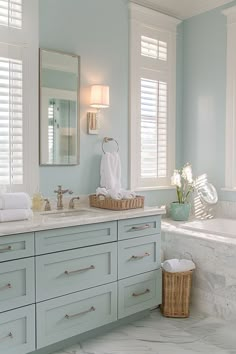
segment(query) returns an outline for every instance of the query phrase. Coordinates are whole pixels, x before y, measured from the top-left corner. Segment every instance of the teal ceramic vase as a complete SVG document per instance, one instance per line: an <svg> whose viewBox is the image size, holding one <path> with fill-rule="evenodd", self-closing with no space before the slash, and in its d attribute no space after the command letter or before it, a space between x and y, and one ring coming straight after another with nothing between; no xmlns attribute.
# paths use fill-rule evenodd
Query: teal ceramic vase
<svg viewBox="0 0 236 354"><path fill-rule="evenodd" d="M187 221L189 218L191 209L191 205L188 203L181 204L177 202L172 202L170 206L170 215L173 220L178 221Z"/></svg>

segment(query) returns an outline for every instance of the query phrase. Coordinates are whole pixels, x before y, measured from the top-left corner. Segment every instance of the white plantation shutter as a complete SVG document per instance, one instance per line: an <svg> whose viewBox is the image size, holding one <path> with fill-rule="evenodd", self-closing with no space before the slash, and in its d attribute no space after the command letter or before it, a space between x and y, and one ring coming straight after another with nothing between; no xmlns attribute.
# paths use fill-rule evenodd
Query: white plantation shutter
<svg viewBox="0 0 236 354"><path fill-rule="evenodd" d="M14 185L15 184L23 184L23 69L22 60L19 60L0 57L0 184Z"/></svg>
<svg viewBox="0 0 236 354"><path fill-rule="evenodd" d="M133 4L131 4L131 53L130 58L131 78L130 91L131 104L131 188L136 189L155 188L170 186L170 177L175 161L175 63L175 47L176 41L175 34L178 21L155 11Z"/></svg>
<svg viewBox="0 0 236 354"><path fill-rule="evenodd" d="M150 178L155 179L163 177L167 177L167 83L162 81L149 80L142 78L141 81L141 179Z"/></svg>
<svg viewBox="0 0 236 354"><path fill-rule="evenodd" d="M145 36L141 36L141 55L144 56L155 59L164 60L162 61L167 61L167 43L156 39Z"/></svg>
<svg viewBox="0 0 236 354"><path fill-rule="evenodd" d="M0 25L21 29L22 27L22 0L0 0Z"/></svg>
<svg viewBox="0 0 236 354"><path fill-rule="evenodd" d="M31 194L35 191L38 185L38 73L38 0L0 0L0 185L6 185L7 189L12 192L23 191L27 192Z"/></svg>

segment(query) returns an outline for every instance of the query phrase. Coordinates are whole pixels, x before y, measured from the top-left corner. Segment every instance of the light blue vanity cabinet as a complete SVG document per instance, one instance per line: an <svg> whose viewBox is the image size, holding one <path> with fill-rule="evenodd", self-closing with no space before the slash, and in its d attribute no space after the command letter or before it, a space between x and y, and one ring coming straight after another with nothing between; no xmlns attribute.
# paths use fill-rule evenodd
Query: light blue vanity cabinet
<svg viewBox="0 0 236 354"><path fill-rule="evenodd" d="M99 244L116 241L117 239L117 222L107 222L103 223L88 225L84 225L51 230L36 232L36 236L35 240L36 244L36 255L62 251L63 251L80 247L84 247Z"/></svg>
<svg viewBox="0 0 236 354"><path fill-rule="evenodd" d="M15 235L0 237L0 353L9 354L25 354L94 329L147 309L153 308L161 303L160 236L160 216L154 215L70 227L66 227Z"/></svg>
<svg viewBox="0 0 236 354"><path fill-rule="evenodd" d="M35 350L35 278L34 239L34 233L26 233L22 234L4 236L0 237L0 353L9 354L25 354Z"/></svg>

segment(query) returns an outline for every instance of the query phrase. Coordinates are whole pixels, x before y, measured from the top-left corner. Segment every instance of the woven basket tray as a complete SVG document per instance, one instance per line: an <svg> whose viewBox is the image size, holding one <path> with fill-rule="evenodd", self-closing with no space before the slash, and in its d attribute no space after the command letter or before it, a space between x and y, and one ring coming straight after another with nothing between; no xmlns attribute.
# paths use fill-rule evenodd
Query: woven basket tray
<svg viewBox="0 0 236 354"><path fill-rule="evenodd" d="M182 272L176 273L171 273L163 271L163 288L162 304L161 308L162 314L166 317L170 317L185 318L189 317L190 311L190 300L192 280L192 275L193 271Z"/></svg>
<svg viewBox="0 0 236 354"><path fill-rule="evenodd" d="M98 196L94 194L89 196L90 206L93 207L105 209L116 210L126 210L130 209L143 208L144 206L144 197L142 196L138 196L132 199L127 199L117 200L110 198L102 196Z"/></svg>

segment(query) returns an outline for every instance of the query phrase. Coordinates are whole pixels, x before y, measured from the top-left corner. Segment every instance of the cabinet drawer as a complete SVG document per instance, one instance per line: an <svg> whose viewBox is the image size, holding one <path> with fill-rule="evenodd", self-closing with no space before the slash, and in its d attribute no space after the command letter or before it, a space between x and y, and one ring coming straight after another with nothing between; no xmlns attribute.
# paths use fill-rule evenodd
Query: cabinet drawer
<svg viewBox="0 0 236 354"><path fill-rule="evenodd" d="M130 315L156 306L161 303L162 283L161 270L151 272L147 273L133 277L118 281L118 318L122 318Z"/></svg>
<svg viewBox="0 0 236 354"><path fill-rule="evenodd" d="M161 220L160 216L150 216L146 217L138 218L122 220L118 221L118 240L129 239L148 235L152 235L160 233L161 221Z"/></svg>
<svg viewBox="0 0 236 354"><path fill-rule="evenodd" d="M117 222L106 222L108 223L103 223L64 228L37 232L35 233L36 239L36 254L41 254L53 252L58 251L62 251L75 248L93 245L103 243L115 241L117 240Z"/></svg>
<svg viewBox="0 0 236 354"><path fill-rule="evenodd" d="M117 319L117 287L116 283L110 284L88 290L83 291L44 302L37 304L37 348L40 348L79 334L114 321Z"/></svg>
<svg viewBox="0 0 236 354"><path fill-rule="evenodd" d="M160 254L160 235L154 235L141 238L122 241L118 241L118 277L119 279L135 275L157 269L161 267Z"/></svg>
<svg viewBox="0 0 236 354"><path fill-rule="evenodd" d="M5 236L0 237L0 262L15 259L27 257L35 255L34 254L34 234L32 233L24 233L26 234L22 234Z"/></svg>
<svg viewBox="0 0 236 354"><path fill-rule="evenodd" d="M18 307L31 304L35 302L35 297L34 266L34 258L28 258L26 259L13 261L2 263L0 267L0 312L9 310Z"/></svg>
<svg viewBox="0 0 236 354"><path fill-rule="evenodd" d="M57 253L52 255L36 256L36 297L37 301L45 300L54 297L67 294L88 288L108 283L117 280L117 243L111 243L103 245L95 246Z"/></svg>
<svg viewBox="0 0 236 354"><path fill-rule="evenodd" d="M23 354L31 352L35 350L35 305L28 306L18 309L0 314L0 353L9 354Z"/></svg>

